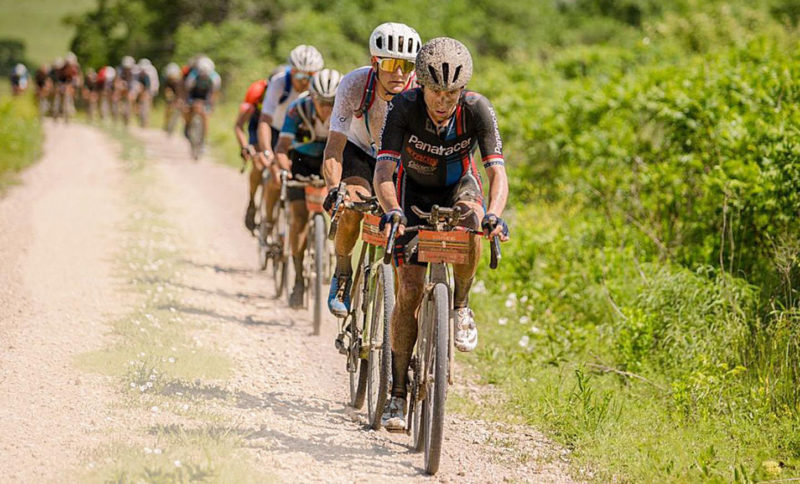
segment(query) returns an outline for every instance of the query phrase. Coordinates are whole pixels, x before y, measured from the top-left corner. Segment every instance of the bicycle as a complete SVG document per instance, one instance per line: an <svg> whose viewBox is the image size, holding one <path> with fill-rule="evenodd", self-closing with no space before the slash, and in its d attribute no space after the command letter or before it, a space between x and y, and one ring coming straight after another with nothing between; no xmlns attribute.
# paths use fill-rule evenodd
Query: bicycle
<svg viewBox="0 0 800 484"><path fill-rule="evenodd" d="M324 280L328 278L332 261L332 252L326 238L326 224L324 213L323 202L327 194L325 179L315 175L308 177L295 175L293 179L288 179L285 170L282 174L281 195L281 206L285 208L288 204L288 197L287 193L289 188L303 188L305 192L305 204L309 214L306 224L301 233L305 241L305 255L303 261L303 275L305 286L311 290L306 292L305 305L308 306L309 301L313 301L313 335L319 335L321 326L325 296L323 289ZM285 258L280 259L288 262L290 252ZM288 248L288 238L284 248ZM284 269L285 275L289 271Z"/></svg>
<svg viewBox="0 0 800 484"><path fill-rule="evenodd" d="M419 330L410 365L408 420L407 434L412 435L413 447L418 451L424 450L424 465L427 473L433 475L438 471L444 430L445 405L448 385L453 383L454 341L454 328L451 316L452 300L450 264L462 264L468 261L472 234L482 234L482 232L458 226L458 222L472 213L471 209L441 207L434 205L428 213L413 205L411 210L427 224L405 228L406 232L417 232L416 237L405 246L407 253L417 253L419 261L429 263L425 287L421 303L417 309ZM392 220L385 259L390 259L399 223L397 214ZM493 237L491 241L491 268L495 270L501 257L499 238Z"/></svg>
<svg viewBox="0 0 800 484"><path fill-rule="evenodd" d="M349 377L350 405L356 408L362 408L366 399L368 420L373 429L380 430L382 410L387 400L391 381L391 351L383 351L391 348L390 335L390 319L395 303L394 274L391 265L383 263L383 257L379 252L386 245L379 228L381 210L376 197L369 197L355 202L343 201L338 206L363 214L361 239L362 243L357 267L351 287L351 310L341 322L340 330L335 343L338 350L347 357L346 367ZM340 215L340 209L334 204L334 220Z"/></svg>
<svg viewBox="0 0 800 484"><path fill-rule="evenodd" d="M187 128L187 132L190 144L190 152L193 160L198 161L202 155L205 136L202 114L193 109Z"/></svg>

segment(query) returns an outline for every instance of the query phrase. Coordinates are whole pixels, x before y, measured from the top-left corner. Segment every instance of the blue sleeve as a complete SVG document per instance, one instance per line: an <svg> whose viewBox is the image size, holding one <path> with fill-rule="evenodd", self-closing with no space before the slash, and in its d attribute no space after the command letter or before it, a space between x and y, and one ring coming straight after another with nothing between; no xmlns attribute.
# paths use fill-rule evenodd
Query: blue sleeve
<svg viewBox="0 0 800 484"><path fill-rule="evenodd" d="M281 131L281 136L285 136L294 139L297 133L300 123L301 125L302 119L298 110L299 99L294 101L289 105Z"/></svg>

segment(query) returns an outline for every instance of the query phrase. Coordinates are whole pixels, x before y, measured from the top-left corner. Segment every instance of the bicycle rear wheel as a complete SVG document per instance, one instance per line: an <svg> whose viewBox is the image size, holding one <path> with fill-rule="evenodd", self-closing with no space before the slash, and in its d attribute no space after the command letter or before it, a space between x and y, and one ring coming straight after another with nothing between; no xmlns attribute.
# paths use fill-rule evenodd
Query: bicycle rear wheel
<svg viewBox="0 0 800 484"><path fill-rule="evenodd" d="M202 130L203 132L202 117L198 114L193 114L190 123L188 131L192 157L195 161L199 160L202 151L203 135Z"/></svg>
<svg viewBox="0 0 800 484"><path fill-rule="evenodd" d="M314 239L313 243L313 280L311 285L312 291L313 317L313 335L319 335L320 333L323 311L323 281L325 277L326 244L325 223L324 216L320 213L316 213L313 217L314 221L313 234ZM312 244L308 244L310 248Z"/></svg>
<svg viewBox="0 0 800 484"><path fill-rule="evenodd" d="M368 375L368 417L373 429L377 430L381 428L382 411L387 401L391 377L391 354L390 323L394 305L394 279L391 265L378 264L376 268L374 287L371 293L369 338Z"/></svg>
<svg viewBox="0 0 800 484"><path fill-rule="evenodd" d="M428 474L433 475L438 471L440 460L443 437L445 410L448 382L450 339L449 312L449 296L447 288L444 284L437 284L432 292L433 304L434 340L429 343L435 345L430 353L431 357L428 367L427 390L425 400L423 404L424 413L425 437L424 441L425 469Z"/></svg>

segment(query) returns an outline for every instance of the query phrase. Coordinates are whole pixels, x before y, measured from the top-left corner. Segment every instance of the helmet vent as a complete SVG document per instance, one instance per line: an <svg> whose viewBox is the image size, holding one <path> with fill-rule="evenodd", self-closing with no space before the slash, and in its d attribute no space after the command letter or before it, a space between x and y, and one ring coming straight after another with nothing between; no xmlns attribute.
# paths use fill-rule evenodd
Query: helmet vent
<svg viewBox="0 0 800 484"><path fill-rule="evenodd" d="M439 80L435 70L432 65L428 65L428 70L435 84L439 84Z"/></svg>
<svg viewBox="0 0 800 484"><path fill-rule="evenodd" d="M460 65L456 67L454 75L452 81L454 83L456 83L459 77L461 71L462 65Z"/></svg>
<svg viewBox="0 0 800 484"><path fill-rule="evenodd" d="M449 63L444 62L446 63L442 63L442 72L443 80L445 85L449 84Z"/></svg>
<svg viewBox="0 0 800 484"><path fill-rule="evenodd" d="M383 49L383 37L378 37L375 39L375 43L376 45L379 49Z"/></svg>
<svg viewBox="0 0 800 484"><path fill-rule="evenodd" d="M389 37L388 35L388 50L390 51L394 50L394 37L390 35Z"/></svg>

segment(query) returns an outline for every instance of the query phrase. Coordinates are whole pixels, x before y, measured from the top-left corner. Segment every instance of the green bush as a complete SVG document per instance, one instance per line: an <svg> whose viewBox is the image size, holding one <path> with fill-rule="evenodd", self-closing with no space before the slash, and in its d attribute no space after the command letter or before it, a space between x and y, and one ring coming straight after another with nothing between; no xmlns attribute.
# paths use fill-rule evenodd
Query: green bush
<svg viewBox="0 0 800 484"><path fill-rule="evenodd" d="M15 174L36 160L41 153L41 146L43 133L39 122L37 110L30 97L25 96L16 98L0 97L0 146L4 146L0 153L0 188L12 181Z"/></svg>

